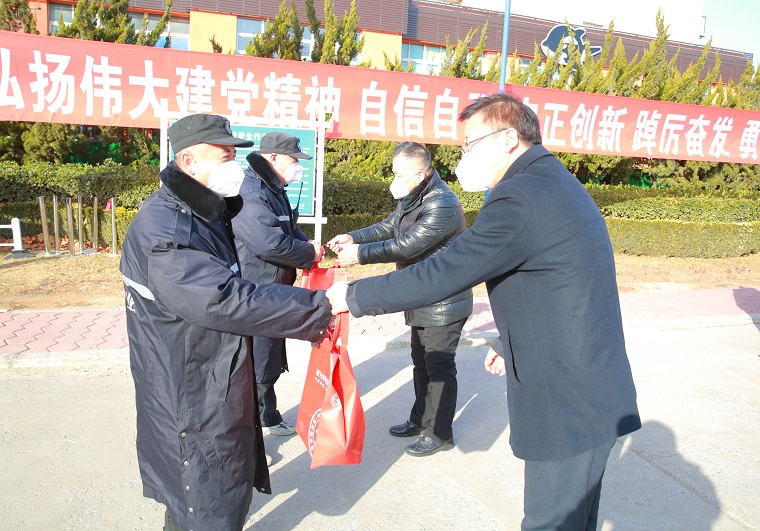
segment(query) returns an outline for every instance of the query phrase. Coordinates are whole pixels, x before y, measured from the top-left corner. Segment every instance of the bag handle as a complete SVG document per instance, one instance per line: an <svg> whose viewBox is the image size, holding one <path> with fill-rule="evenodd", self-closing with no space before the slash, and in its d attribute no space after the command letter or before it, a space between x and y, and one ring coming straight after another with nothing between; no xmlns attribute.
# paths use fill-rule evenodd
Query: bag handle
<svg viewBox="0 0 760 531"><path fill-rule="evenodd" d="M349 323L348 312L342 312L337 315L330 323L328 326L328 333L333 344L343 350L347 349L348 345L349 327Z"/></svg>

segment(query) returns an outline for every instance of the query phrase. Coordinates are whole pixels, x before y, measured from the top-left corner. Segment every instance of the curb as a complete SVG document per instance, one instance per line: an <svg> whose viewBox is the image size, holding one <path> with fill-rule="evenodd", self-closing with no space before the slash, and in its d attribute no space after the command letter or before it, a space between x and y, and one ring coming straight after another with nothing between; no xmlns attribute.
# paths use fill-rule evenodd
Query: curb
<svg viewBox="0 0 760 531"><path fill-rule="evenodd" d="M760 324L760 313L753 313L751 314L744 314L713 316L705 316L684 318L662 319L640 319L623 322L624 330L639 330L644 328L655 331L684 330L702 328L724 327Z"/></svg>
<svg viewBox="0 0 760 531"><path fill-rule="evenodd" d="M74 365L78 366L97 365L129 365L129 349L112 349L110 350L88 350L65 352L24 353L7 355L0 355L0 370L26 369L60 367Z"/></svg>

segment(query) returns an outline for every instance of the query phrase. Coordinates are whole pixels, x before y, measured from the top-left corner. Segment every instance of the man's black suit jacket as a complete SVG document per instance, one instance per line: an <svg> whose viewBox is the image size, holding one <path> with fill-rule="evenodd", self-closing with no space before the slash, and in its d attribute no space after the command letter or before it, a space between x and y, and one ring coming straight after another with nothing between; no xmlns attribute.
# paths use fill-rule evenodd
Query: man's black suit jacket
<svg viewBox="0 0 760 531"><path fill-rule="evenodd" d="M527 460L546 461L567 459L640 427L635 388L625 348L612 249L604 221L594 201L576 178L542 145L533 146L514 161L500 182L491 190L473 226L458 237L448 249L403 270L351 283L346 296L353 316L382 314L427 305L485 281L500 340L494 347L503 354L507 368L507 388L511 446L516 457Z"/></svg>

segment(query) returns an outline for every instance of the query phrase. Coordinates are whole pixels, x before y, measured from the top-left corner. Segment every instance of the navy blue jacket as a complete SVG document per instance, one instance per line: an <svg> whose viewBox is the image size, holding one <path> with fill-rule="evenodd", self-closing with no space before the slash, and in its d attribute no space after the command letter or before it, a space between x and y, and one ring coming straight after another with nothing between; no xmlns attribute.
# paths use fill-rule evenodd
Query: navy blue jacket
<svg viewBox="0 0 760 531"><path fill-rule="evenodd" d="M636 402L636 394L624 342L613 255L604 220L589 194L573 175L541 145L534 146L515 160L499 183L490 192L473 226L458 237L447 249L418 264L387 275L358 281L349 286L347 299L352 315L373 315L426 305L485 281L493 315L503 346L494 345L503 352L507 370L507 388L511 446L516 457L536 461L563 460L638 429L641 425Z"/></svg>
<svg viewBox="0 0 760 531"><path fill-rule="evenodd" d="M159 175L163 185L145 203L134 219L125 238L120 267L124 279L131 368L135 384L137 421L137 450L144 495L166 505L181 529L239 530L245 522L254 487L263 492L271 492L265 456L250 354L250 335L261 334L314 341L321 339L332 315L324 293L278 285L258 285L244 280L239 276L230 218L238 212L243 204L239 196L224 199L178 169L172 161Z"/></svg>
<svg viewBox="0 0 760 531"><path fill-rule="evenodd" d="M255 283L272 283L292 285L296 278L296 268L305 269L312 267L315 259L315 249L306 236L296 225L297 213L292 211L284 186L268 161L254 150L247 157L249 164L240 192L243 203L242 211L233 220L237 248L240 260L242 278ZM254 340L254 367L258 383L275 381L283 371L287 370L287 359L284 339L256 336Z"/></svg>

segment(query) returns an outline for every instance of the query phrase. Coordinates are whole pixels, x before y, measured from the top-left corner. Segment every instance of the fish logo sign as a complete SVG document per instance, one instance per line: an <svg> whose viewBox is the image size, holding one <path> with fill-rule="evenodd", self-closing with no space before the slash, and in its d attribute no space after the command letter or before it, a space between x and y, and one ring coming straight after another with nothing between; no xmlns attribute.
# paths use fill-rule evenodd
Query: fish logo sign
<svg viewBox="0 0 760 531"><path fill-rule="evenodd" d="M571 30L574 34L575 45L581 55L581 61L585 60L585 41L586 30L583 28L573 28L569 25L561 24L553 27L548 33L545 39L541 42L540 47L544 55L548 58L554 56L561 44L559 64L563 65L567 65L569 59L568 46L573 40L571 34ZM595 56L601 53L603 47L597 46L589 46L591 55Z"/></svg>

